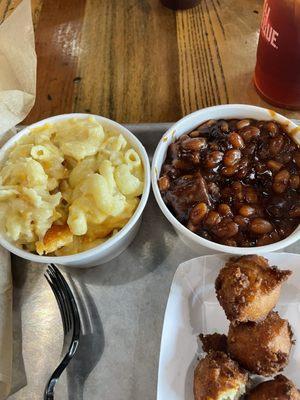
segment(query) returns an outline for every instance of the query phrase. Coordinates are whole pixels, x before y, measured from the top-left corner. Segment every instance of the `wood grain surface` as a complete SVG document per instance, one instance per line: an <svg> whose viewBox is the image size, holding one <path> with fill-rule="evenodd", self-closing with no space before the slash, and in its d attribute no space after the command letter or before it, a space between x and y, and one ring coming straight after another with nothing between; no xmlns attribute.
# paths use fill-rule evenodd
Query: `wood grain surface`
<svg viewBox="0 0 300 400"><path fill-rule="evenodd" d="M37 93L35 106L26 121L27 123L48 117L49 116L74 111L74 99L77 82L76 80L77 76L78 60L81 53L80 40L81 40L82 22L85 11L85 0L64 0L62 1L44 1L39 15L39 19L36 29L36 50L38 59L37 68Z"/></svg>
<svg viewBox="0 0 300 400"><path fill-rule="evenodd" d="M29 123L56 114L71 112L89 112L102 115L123 122L151 122L174 121L194 110L216 104L245 103L271 107L256 94L252 81L263 0L201 0L200 5L190 10L174 12L162 6L158 0L32 0L33 17L36 31L36 48L38 59L37 95L35 106L24 123ZM21 0L0 0L0 21L4 20ZM300 119L300 112L276 109L285 115Z"/></svg>
<svg viewBox="0 0 300 400"><path fill-rule="evenodd" d="M78 66L78 75L81 79L77 86L76 94L74 98L74 110L81 112L89 110L122 122L131 122L176 120L180 114L179 80L175 13L161 6L159 1L133 0L113 0L109 1L87 0L82 28L81 47L82 51Z"/></svg>

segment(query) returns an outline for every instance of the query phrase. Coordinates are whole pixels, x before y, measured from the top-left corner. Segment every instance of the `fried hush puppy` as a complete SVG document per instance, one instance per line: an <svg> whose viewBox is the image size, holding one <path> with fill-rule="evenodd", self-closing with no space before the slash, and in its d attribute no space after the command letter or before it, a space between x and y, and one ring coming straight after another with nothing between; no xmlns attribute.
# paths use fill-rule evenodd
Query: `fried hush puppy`
<svg viewBox="0 0 300 400"><path fill-rule="evenodd" d="M282 271L275 267L270 267L267 260L261 256L253 255L230 259L221 270L216 280L215 286L217 298L223 308L228 319L233 322L240 321L238 322L257 321L264 319L275 306L279 298L282 283L291 275L291 271Z"/></svg>
<svg viewBox="0 0 300 400"><path fill-rule="evenodd" d="M223 334L214 333L212 334L205 334L207 335L201 334L200 333L199 338L202 343L202 347L204 352L208 353L212 351L221 351L227 354L227 336Z"/></svg>
<svg viewBox="0 0 300 400"><path fill-rule="evenodd" d="M238 400L246 392L246 388L248 381L248 374L240 368L238 364L229 358L225 353L217 351L218 352L211 352L204 358L199 361L194 373L194 396L195 400Z"/></svg>
<svg viewBox="0 0 300 400"><path fill-rule="evenodd" d="M278 375L272 380L261 383L252 390L247 397L247 400L300 400L300 393L295 386L292 381L291 381L282 375Z"/></svg>
<svg viewBox="0 0 300 400"><path fill-rule="evenodd" d="M239 363L242 367L255 374L266 376L270 376L282 370L287 365L293 341L291 328L288 322L280 317L277 312L271 312L266 319L258 323L250 322L244 323L230 324L228 336L228 351L230 356Z"/></svg>

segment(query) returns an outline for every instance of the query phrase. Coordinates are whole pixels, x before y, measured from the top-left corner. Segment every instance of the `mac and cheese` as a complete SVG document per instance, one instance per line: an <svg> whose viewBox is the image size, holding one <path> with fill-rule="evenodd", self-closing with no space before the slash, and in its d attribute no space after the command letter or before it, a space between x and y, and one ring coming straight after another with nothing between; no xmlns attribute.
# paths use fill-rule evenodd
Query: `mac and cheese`
<svg viewBox="0 0 300 400"><path fill-rule="evenodd" d="M30 133L19 140L8 152L6 160L0 170L0 226L7 238L25 249L40 254L65 255L77 253L93 247L103 242L116 233L127 223L137 207L144 185L144 175L143 166L139 155L121 134L104 129L94 118L70 119L32 129Z"/></svg>

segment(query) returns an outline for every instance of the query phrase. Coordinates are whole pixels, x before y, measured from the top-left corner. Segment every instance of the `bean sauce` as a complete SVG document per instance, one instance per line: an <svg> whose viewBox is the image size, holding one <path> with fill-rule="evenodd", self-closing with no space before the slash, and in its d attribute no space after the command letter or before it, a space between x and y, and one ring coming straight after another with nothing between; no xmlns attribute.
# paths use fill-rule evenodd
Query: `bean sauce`
<svg viewBox="0 0 300 400"><path fill-rule="evenodd" d="M261 246L282 240L293 232L300 222L300 150L288 135L284 127L275 121L259 121L251 119L235 120L208 120L190 133L185 134L169 146L158 184L164 201L175 217L189 229L203 238L226 245L244 247Z"/></svg>

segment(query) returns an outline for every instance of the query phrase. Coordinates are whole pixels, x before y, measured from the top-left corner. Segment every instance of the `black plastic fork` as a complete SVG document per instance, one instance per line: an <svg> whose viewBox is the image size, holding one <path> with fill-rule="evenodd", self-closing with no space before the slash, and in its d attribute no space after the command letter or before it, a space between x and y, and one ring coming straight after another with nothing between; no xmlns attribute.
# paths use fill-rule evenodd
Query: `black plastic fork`
<svg viewBox="0 0 300 400"><path fill-rule="evenodd" d="M60 310L64 331L64 340L62 352L62 360L51 376L46 386L44 394L44 400L50 400L54 399L54 391L55 385L61 375L73 357L79 345L80 329L80 318L76 302L71 290L62 274L61 274L59 270L54 264L50 264L46 271L45 276L56 298Z"/></svg>

